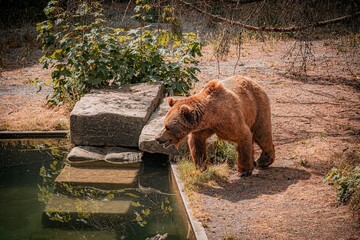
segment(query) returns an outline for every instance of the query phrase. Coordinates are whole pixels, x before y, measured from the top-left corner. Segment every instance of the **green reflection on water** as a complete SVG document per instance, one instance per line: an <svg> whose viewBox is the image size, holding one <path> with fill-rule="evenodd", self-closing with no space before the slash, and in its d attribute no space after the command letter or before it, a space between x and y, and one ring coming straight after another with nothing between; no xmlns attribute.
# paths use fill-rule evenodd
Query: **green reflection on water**
<svg viewBox="0 0 360 240"><path fill-rule="evenodd" d="M0 239L143 239L159 234L169 233L169 239L185 239L184 223L179 222L179 217L176 210L174 197L169 193L170 189L167 162L156 159L152 159L148 161L144 161L143 170L138 180L138 185L133 187L107 190L85 186L72 186L65 184L56 187L54 180L64 166L63 159L63 149L53 147L46 145L39 145L43 146L30 153L32 159L42 159L38 161L32 161L27 165L12 164L13 167L0 167L0 193L2 197L0 201ZM43 213L45 206L55 196L59 197L65 196L75 201L76 213L56 212ZM126 201L130 203L126 212L119 214L92 213L106 204L117 201ZM7 150L14 149L12 153L8 154L1 148L1 160L13 164L17 159L8 159L16 155L20 158L26 147L7 146Z"/></svg>

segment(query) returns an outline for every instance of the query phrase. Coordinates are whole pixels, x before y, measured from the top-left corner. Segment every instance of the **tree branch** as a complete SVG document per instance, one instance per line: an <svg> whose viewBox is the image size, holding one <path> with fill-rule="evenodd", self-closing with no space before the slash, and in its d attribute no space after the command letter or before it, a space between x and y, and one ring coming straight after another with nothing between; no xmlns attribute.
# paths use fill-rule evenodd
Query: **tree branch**
<svg viewBox="0 0 360 240"><path fill-rule="evenodd" d="M214 15L190 3L183 0L178 0L182 3L190 7L199 12L209 16L220 21L230 23L228 24L236 25L249 30L267 32L293 32L300 31L311 28L315 28L325 26L331 24L337 23L342 21L360 16L360 11L356 12L356 13L351 15L347 15L340 17L332 19L321 21L311 24L304 26L297 26L280 28L276 27L264 27L266 26L259 27L246 24L226 18L223 17L218 15Z"/></svg>
<svg viewBox="0 0 360 240"><path fill-rule="evenodd" d="M234 3L245 4L249 3L258 2L265 1L263 0L225 0L228 2Z"/></svg>

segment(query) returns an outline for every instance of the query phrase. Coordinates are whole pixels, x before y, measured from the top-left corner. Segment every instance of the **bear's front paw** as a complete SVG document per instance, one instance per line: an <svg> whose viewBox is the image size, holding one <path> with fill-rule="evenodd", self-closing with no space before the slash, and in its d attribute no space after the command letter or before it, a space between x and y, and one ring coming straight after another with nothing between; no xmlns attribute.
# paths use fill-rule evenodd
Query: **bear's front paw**
<svg viewBox="0 0 360 240"><path fill-rule="evenodd" d="M252 175L252 170L248 170L246 171L241 171L240 174L241 177L248 177Z"/></svg>
<svg viewBox="0 0 360 240"><path fill-rule="evenodd" d="M200 171L201 172L203 172L207 170L207 164L195 164L196 169Z"/></svg>

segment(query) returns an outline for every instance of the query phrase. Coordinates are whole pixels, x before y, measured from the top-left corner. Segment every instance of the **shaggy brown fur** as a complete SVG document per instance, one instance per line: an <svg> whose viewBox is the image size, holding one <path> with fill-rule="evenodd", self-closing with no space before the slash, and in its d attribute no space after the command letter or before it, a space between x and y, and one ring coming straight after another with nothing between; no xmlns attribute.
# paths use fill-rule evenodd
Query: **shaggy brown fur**
<svg viewBox="0 0 360 240"><path fill-rule="evenodd" d="M269 99L262 87L255 82L241 76L233 76L223 81L213 80L208 83L199 93L189 97L177 100L169 98L168 103L171 107L164 120L164 128L160 136L155 139L166 147L173 145L178 146L185 137L190 133L188 142L192 158L198 169L205 169L208 161L206 149L206 139L215 133L219 138L233 142L237 144L238 156L238 171L244 176L250 176L256 164L253 159L253 142L255 142L262 148L262 153L257 162L258 167L267 167L273 163L275 158L275 153L272 138L270 104Z"/></svg>

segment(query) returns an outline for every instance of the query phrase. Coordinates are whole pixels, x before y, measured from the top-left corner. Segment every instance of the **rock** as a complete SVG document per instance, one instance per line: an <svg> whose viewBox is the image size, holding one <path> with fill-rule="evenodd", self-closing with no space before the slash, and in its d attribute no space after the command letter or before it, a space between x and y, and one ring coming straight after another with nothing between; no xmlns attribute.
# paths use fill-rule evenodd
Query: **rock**
<svg viewBox="0 0 360 240"><path fill-rule="evenodd" d="M133 149L124 148L120 147L104 147L82 146L77 146L72 149L68 155L67 158L68 163L73 166L88 166L92 165L125 166L129 167L130 165L137 167L142 160L143 152Z"/></svg>
<svg viewBox="0 0 360 240"><path fill-rule="evenodd" d="M103 161L105 158L106 153L107 155L107 150L108 149L99 147L83 146L80 146L72 148L67 157L67 160L71 163L82 162L82 163L90 161L94 162L97 161Z"/></svg>
<svg viewBox="0 0 360 240"><path fill-rule="evenodd" d="M158 105L163 93L163 84L141 83L143 84L125 85L118 89L109 89L95 90L84 96L78 101L70 115L70 124L71 142L75 145L98 146L114 146L137 147L140 134L142 129Z"/></svg>
<svg viewBox="0 0 360 240"><path fill-rule="evenodd" d="M57 186L60 191L64 183L73 186L87 186L103 188L109 188L113 189L115 188L122 187L137 186L137 178L139 170L138 168L104 168L82 167L75 167L66 165L54 181Z"/></svg>
<svg viewBox="0 0 360 240"><path fill-rule="evenodd" d="M141 162L142 160L143 153L139 151L135 150L122 148L118 147L109 147L106 155L104 160L109 163L118 164L130 163L134 163Z"/></svg>
<svg viewBox="0 0 360 240"><path fill-rule="evenodd" d="M158 144L155 139L160 133L163 127L163 122L164 118L170 107L168 106L166 98L165 98L156 111L153 113L148 122L144 127L141 132L139 140L139 149L142 151L152 153L160 153L170 155L174 155L183 154L188 152L187 139L185 139L178 150L173 146L164 149L163 145Z"/></svg>

